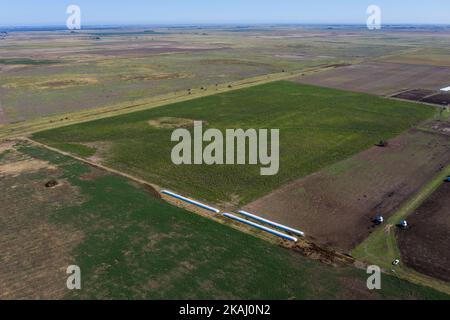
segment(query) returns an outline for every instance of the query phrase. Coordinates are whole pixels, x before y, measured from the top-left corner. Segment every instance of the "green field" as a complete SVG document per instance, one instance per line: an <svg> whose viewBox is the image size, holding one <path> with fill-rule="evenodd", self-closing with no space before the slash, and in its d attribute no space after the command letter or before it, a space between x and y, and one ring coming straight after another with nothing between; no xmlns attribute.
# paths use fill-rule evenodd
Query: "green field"
<svg viewBox="0 0 450 320"><path fill-rule="evenodd" d="M151 182L200 199L217 202L234 200L236 205L255 199L294 179L308 175L324 167L355 154L377 143L382 139L389 139L434 114L434 108L411 103L389 100L369 95L303 85L286 81L267 84L149 110L38 133L32 137L38 141L57 147L62 143L108 143L109 149L100 153L104 163L115 168L138 176ZM280 128L280 170L277 176L260 176L260 165L224 165L220 166L192 165L175 166L171 161L171 150L177 144L170 141L173 129L151 126L149 120L157 121L168 117L207 121L205 128L231 129L268 128Z"/></svg>
<svg viewBox="0 0 450 320"><path fill-rule="evenodd" d="M30 219L39 218L38 226L45 222L47 233L56 232L51 226L70 232L53 237L71 238L71 233L82 233L69 259L62 260L70 264L78 264L82 271L82 290L78 292L63 291L67 299L346 299L448 299L449 297L436 291L389 276L382 276L382 290L370 293L366 287L367 276L364 271L349 267L332 267L305 258L294 252L277 246L213 221L172 206L154 198L144 189L123 178L99 171L72 159L44 149L23 144L16 149L23 155L42 161L47 161L50 165L58 168L59 175L53 177L60 181L67 181L74 192L70 195L61 193L61 198L51 200L59 190L43 190L39 197L29 197L30 192L21 192L34 184L46 181L46 169L37 172L5 177L5 186L16 185L8 200L3 203L8 210L21 208L16 214L21 215L27 211ZM34 289L33 294L41 294L53 285L45 282L38 264L26 274L25 283L34 277L34 269L38 273L40 285ZM32 252L26 253L23 246L13 254L35 259ZM45 235L34 229L36 241L50 234ZM21 243L20 233L8 244ZM53 247L50 251L55 255L59 248ZM65 286L65 280L55 286ZM37 215L36 208L42 209Z"/></svg>

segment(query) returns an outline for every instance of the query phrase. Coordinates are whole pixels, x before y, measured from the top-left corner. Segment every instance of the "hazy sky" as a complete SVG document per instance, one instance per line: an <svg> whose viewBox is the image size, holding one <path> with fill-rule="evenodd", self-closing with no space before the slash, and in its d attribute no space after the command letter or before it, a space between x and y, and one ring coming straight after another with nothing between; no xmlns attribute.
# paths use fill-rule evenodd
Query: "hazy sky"
<svg viewBox="0 0 450 320"><path fill-rule="evenodd" d="M367 18L366 10L369 5L374 4L381 7L383 23L397 23L450 24L450 0L444 0L284 0L154 0L75 0L71 1L59 0L0 0L0 25L40 25L45 24L64 25L67 18L66 11L67 6L71 4L80 5L82 12L82 23L86 25L93 24L166 24L177 23L181 24L192 23L273 23L277 22L296 23L365 23Z"/></svg>

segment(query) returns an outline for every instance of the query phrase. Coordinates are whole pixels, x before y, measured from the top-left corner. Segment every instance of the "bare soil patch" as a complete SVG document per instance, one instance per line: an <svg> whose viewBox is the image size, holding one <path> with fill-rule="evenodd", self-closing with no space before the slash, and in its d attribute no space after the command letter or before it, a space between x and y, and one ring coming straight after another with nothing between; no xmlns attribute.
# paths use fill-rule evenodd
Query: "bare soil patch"
<svg viewBox="0 0 450 320"><path fill-rule="evenodd" d="M57 89L61 89L73 87L80 86L94 85L98 83L97 79L85 77L75 77L68 77L57 79L41 81L37 81L32 79L26 78L21 79L16 82L11 82L4 85L3 88L8 89L15 89L24 87L36 90Z"/></svg>
<svg viewBox="0 0 450 320"><path fill-rule="evenodd" d="M193 127L196 120L182 118L170 117L161 117L163 118L153 119L148 121L149 125L155 128L167 129L182 128L186 128ZM205 125L207 124L204 120L203 123Z"/></svg>
<svg viewBox="0 0 450 320"><path fill-rule="evenodd" d="M136 74L124 75L120 76L121 79L127 81L133 82L134 81L154 81L163 80L180 79L184 79L192 77L192 75L187 73L160 73L158 74Z"/></svg>
<svg viewBox="0 0 450 320"><path fill-rule="evenodd" d="M94 155L86 159L92 162L100 164L101 163L102 163L105 158L105 157L110 150L112 146L112 142L98 141L96 142L83 143L83 145L88 146L86 147L94 148L96 151Z"/></svg>
<svg viewBox="0 0 450 320"><path fill-rule="evenodd" d="M445 281L450 282L450 251L448 247L450 243L450 183L445 183L418 209L408 218L409 228L404 231L398 231L397 236L398 245L399 245L404 263L409 267L419 272Z"/></svg>
<svg viewBox="0 0 450 320"><path fill-rule="evenodd" d="M388 217L405 201L438 173L444 165L450 163L450 140L447 136L415 130L411 130L388 142L388 147L382 148L374 147L351 158L338 163L310 176L293 182L246 206L246 210L281 223L303 230L310 239L322 245L349 251L355 247L374 230L373 218L379 214Z"/></svg>
<svg viewBox="0 0 450 320"><path fill-rule="evenodd" d="M450 136L450 121L444 121L434 120L430 120L432 121L427 121L427 122L423 124L423 127L431 130L437 133L438 133Z"/></svg>
<svg viewBox="0 0 450 320"><path fill-rule="evenodd" d="M79 79L68 79L49 81L44 82L37 84L41 89L56 88L64 88L68 87L86 85L95 84L98 82L96 79L88 78L83 78Z"/></svg>
<svg viewBox="0 0 450 320"><path fill-rule="evenodd" d="M0 165L0 177L11 175L15 176L24 173L31 172L35 172L42 169L53 170L57 169L55 167L44 161L33 159L25 159L27 160L22 160L10 163L10 162Z"/></svg>
<svg viewBox="0 0 450 320"><path fill-rule="evenodd" d="M437 91L449 82L450 67L435 66L429 65L416 65L396 63L374 62L369 62L357 65L353 65L299 78L298 81L302 83L310 84L353 91L369 93L380 95L392 95L399 92L411 89L420 88Z"/></svg>

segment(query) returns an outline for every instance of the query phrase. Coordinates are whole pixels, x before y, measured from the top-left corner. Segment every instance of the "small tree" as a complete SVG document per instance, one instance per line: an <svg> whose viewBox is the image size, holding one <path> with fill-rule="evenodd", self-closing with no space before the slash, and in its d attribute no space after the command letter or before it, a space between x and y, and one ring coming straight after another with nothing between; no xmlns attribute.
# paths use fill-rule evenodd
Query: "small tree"
<svg viewBox="0 0 450 320"><path fill-rule="evenodd" d="M388 141L384 140L380 140L380 142L376 145L379 147L387 147L388 145Z"/></svg>

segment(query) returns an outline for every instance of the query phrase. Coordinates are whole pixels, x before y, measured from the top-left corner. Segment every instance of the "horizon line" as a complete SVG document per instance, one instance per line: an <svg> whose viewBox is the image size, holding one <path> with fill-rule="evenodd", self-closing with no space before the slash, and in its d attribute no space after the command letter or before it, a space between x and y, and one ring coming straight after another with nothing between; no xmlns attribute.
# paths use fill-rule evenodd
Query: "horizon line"
<svg viewBox="0 0 450 320"><path fill-rule="evenodd" d="M366 23L356 22L177 22L172 23L168 22L154 23L116 23L112 22L110 23L87 23L83 25L86 27L159 27L184 26L238 26L242 27L259 26L366 26ZM36 23L32 24L0 24L0 27L5 28L34 28L39 27L66 28L65 23ZM383 26L450 26L450 23L437 23L409 22L384 22Z"/></svg>

